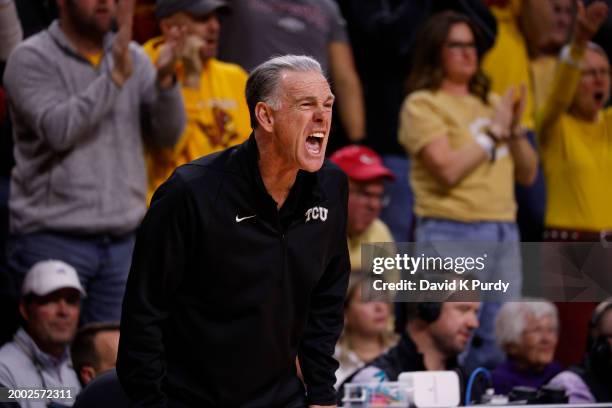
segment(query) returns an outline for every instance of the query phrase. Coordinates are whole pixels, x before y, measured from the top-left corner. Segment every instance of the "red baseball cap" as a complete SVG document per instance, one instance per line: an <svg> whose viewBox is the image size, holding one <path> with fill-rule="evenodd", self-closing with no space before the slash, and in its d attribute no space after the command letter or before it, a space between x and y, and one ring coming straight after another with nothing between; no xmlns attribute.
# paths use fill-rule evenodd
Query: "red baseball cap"
<svg viewBox="0 0 612 408"><path fill-rule="evenodd" d="M368 181L380 178L386 178L391 180L395 180L395 176L391 170L384 166L381 157L374 151L368 147L357 145L351 145L340 149L330 156L330 160L341 168L347 175L351 179L358 181Z"/></svg>

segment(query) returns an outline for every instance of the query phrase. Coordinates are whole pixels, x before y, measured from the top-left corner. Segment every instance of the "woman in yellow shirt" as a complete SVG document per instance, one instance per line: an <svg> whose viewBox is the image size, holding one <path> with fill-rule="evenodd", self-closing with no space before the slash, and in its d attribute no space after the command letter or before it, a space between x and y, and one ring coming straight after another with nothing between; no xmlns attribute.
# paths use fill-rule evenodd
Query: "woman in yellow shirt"
<svg viewBox="0 0 612 408"><path fill-rule="evenodd" d="M476 241L493 243L494 249L489 256L489 281L500 279L505 282L512 282L511 295L521 294L521 272L518 230L515 223L514 181L528 185L534 180L537 168L537 155L518 124L524 108L525 95L524 86L516 99L514 90L510 90L500 99L489 93L489 80L481 71L476 45L476 27L467 17L451 12L446 12L432 17L425 25L415 50L414 66L408 84L412 92L405 101L401 112L399 140L412 157L411 183L415 196L415 211L417 218L416 242L443 241ZM502 357L501 351L494 346L493 323L499 303L485 303L481 309L480 328L476 334L484 341L477 353L469 354L466 361L468 367L483 365L494 366Z"/></svg>

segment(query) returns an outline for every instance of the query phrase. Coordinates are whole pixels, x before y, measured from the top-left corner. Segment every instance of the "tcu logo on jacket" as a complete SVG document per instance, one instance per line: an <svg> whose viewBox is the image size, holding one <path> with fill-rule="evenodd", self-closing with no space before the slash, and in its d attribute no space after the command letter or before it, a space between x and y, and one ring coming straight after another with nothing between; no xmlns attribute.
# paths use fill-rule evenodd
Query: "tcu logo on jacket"
<svg viewBox="0 0 612 408"><path fill-rule="evenodd" d="M328 209L323 207L313 207L306 211L305 215L306 217L306 221L304 222L308 222L311 220L315 220L319 219L324 222L327 218L328 213Z"/></svg>

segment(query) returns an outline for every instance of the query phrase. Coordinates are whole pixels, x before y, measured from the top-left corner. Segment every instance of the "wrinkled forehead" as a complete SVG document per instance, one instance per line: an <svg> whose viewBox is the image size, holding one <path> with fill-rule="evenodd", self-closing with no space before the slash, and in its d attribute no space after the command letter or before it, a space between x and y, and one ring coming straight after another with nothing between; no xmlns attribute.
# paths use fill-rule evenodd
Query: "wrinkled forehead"
<svg viewBox="0 0 612 408"><path fill-rule="evenodd" d="M584 60L584 68L594 68L609 67L610 65L609 59L605 52L605 51L598 49L588 48Z"/></svg>
<svg viewBox="0 0 612 408"><path fill-rule="evenodd" d="M325 100L333 97L328 81L319 71L292 71L286 70L281 72L280 79L277 91L282 95L291 99L300 99L308 97L316 97Z"/></svg>

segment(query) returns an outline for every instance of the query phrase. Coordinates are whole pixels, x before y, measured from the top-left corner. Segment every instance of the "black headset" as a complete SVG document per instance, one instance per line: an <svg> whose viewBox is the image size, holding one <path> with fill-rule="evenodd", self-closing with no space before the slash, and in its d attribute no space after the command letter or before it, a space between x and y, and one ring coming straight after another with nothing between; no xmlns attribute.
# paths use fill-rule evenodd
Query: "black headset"
<svg viewBox="0 0 612 408"><path fill-rule="evenodd" d="M421 302L417 304L417 316L424 321L431 324L436 321L439 317L441 313L442 306L442 302Z"/></svg>
<svg viewBox="0 0 612 408"><path fill-rule="evenodd" d="M598 305L594 311L589 323L588 346L588 351L590 363L596 371L605 371L610 369L612 362L612 349L607 338L600 336L596 338L592 337L592 332L599 324L604 314L611 310L612 310L612 299L608 299Z"/></svg>

